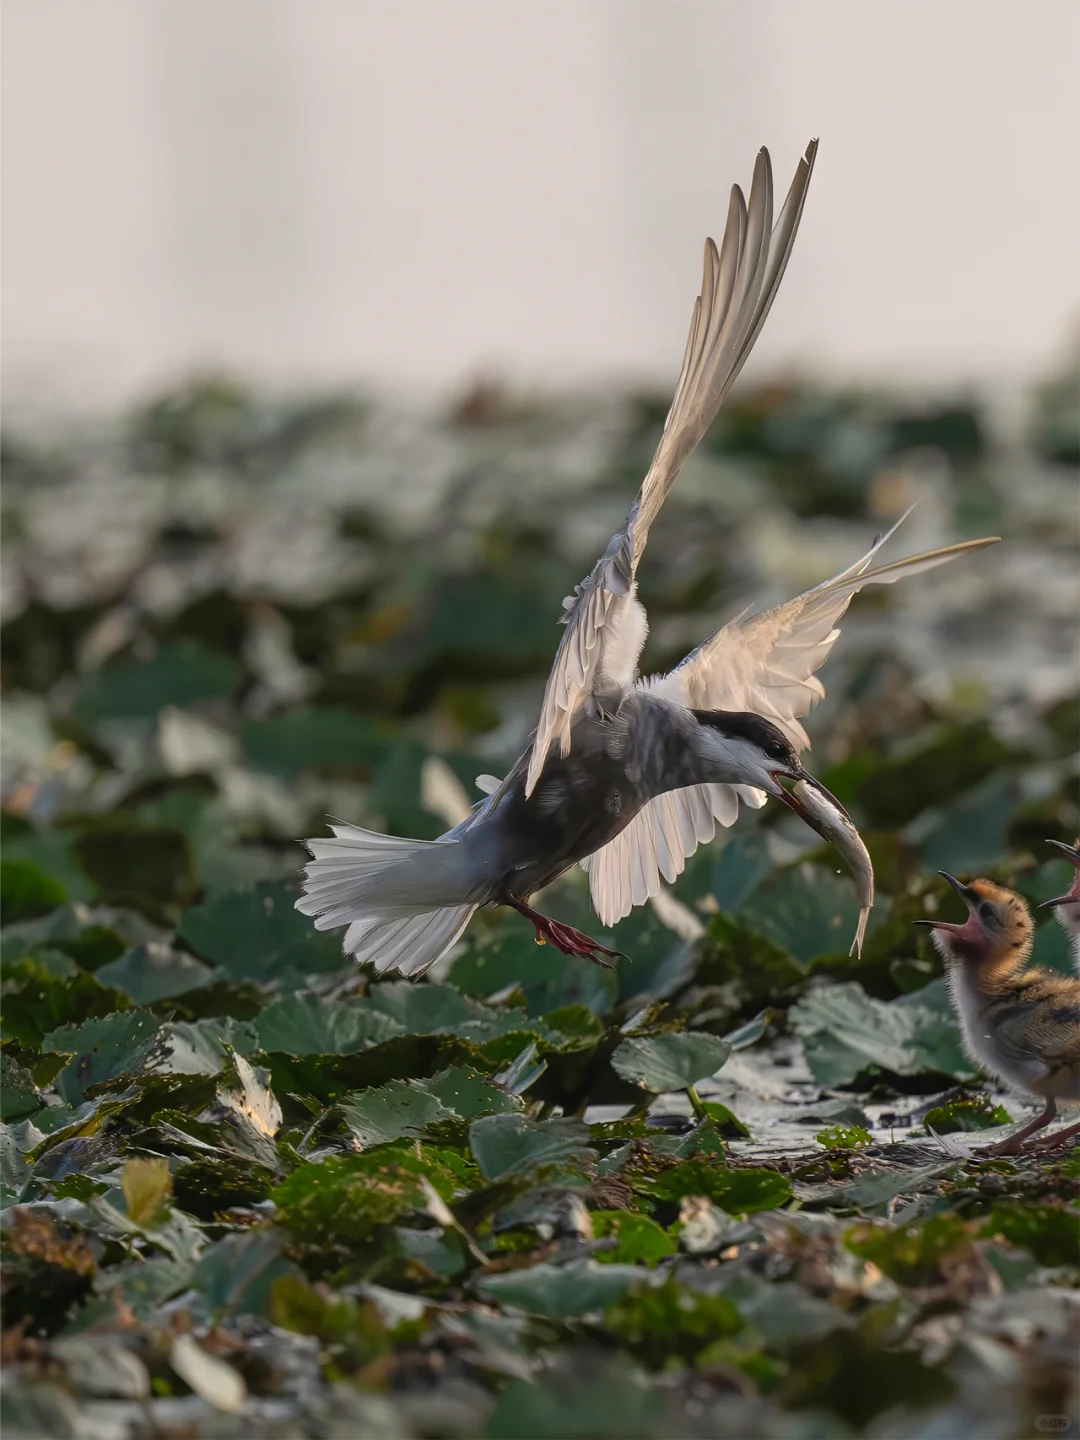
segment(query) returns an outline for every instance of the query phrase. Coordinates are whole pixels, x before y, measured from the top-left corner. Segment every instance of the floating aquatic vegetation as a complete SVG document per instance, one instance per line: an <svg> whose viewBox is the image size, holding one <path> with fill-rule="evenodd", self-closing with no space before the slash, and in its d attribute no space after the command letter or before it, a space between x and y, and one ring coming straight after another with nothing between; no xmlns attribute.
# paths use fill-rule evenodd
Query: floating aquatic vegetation
<svg viewBox="0 0 1080 1440"><path fill-rule="evenodd" d="M654 624L646 663L661 666L726 618L734 589L770 598L828 573L918 495L911 549L1000 525L1008 541L993 564L854 605L811 729L815 771L852 813L874 862L878 893L861 958L847 953L861 903L851 879L800 822L769 805L699 852L663 899L615 926L610 943L630 957L612 973L538 947L517 916L482 913L440 973L414 985L361 973L293 908L303 835L329 816L434 838L483 773L504 774L533 725L564 594L617 523L647 461L663 409L618 397L528 405L480 394L456 414L405 416L367 398L275 405L222 378L180 388L92 440L7 441L5 493L0 1221L5 1318L3 1420L11 1434L161 1432L300 1434L668 1435L1025 1433L1034 1394L1072 1405L1079 1173L1067 1154L983 1160L980 1131L1018 1114L1006 1096L976 1093L932 948L911 924L948 902L933 869L976 865L1035 901L1061 891L1058 864L1040 842L1077 833L1075 700L1067 696L1077 592L1065 411L1048 390L1037 426L1041 458L1010 451L1008 484L983 410L945 398L925 405L784 385L736 396L657 524L644 583ZM560 919L588 927L583 877L568 876L549 897ZM1040 915L1038 958L1069 967L1062 931Z"/></svg>

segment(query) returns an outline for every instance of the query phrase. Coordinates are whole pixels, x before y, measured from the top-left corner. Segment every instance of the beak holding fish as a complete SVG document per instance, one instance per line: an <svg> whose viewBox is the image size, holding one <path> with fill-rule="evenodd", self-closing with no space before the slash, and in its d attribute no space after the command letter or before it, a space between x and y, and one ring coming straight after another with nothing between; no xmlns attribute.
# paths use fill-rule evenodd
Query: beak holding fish
<svg viewBox="0 0 1080 1440"><path fill-rule="evenodd" d="M870 856L849 815L839 801L813 777L804 771L789 791L781 782L779 798L828 843L838 850L850 869L856 886L860 909L856 933L849 953L860 959L870 911L874 902L874 878ZM780 782L782 777L778 774L774 777Z"/></svg>

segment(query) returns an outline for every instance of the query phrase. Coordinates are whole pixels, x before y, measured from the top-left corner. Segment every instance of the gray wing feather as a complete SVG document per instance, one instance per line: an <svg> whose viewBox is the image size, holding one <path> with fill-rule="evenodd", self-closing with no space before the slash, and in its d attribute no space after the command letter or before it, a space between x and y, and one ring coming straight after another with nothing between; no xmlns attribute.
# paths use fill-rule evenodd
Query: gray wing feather
<svg viewBox="0 0 1080 1440"><path fill-rule="evenodd" d="M574 713L603 669L605 648L636 640L638 654L646 629L635 611L635 576L652 523L690 454L701 440L741 370L771 306L791 253L816 155L817 141L812 141L801 160L776 226L772 226L773 186L769 153L763 148L756 159L749 209L738 186L732 188L726 227L719 251L711 239L706 242L701 293L695 303L681 373L659 444L624 531L614 538L592 573L580 584L562 619L565 629L546 688L526 778L526 795L533 791L552 743L558 738L563 753L567 752ZM634 667L621 652L613 679L626 690L632 684Z"/></svg>
<svg viewBox="0 0 1080 1440"><path fill-rule="evenodd" d="M589 873L591 902L603 924L610 926L659 893L661 877L672 884L700 844L712 840L717 824L728 826L736 819L738 803L733 786L709 784L684 788L655 797L615 839L581 863Z"/></svg>
<svg viewBox="0 0 1080 1440"><path fill-rule="evenodd" d="M825 692L815 673L827 657L840 632L836 627L856 593L868 584L890 584L902 578L922 573L998 541L996 536L962 542L870 569L878 550L890 538L905 515L852 566L795 599L757 615L737 617L689 655L669 674L643 683L672 701L697 708L748 711L772 720L798 749L809 748L809 738L799 720Z"/></svg>

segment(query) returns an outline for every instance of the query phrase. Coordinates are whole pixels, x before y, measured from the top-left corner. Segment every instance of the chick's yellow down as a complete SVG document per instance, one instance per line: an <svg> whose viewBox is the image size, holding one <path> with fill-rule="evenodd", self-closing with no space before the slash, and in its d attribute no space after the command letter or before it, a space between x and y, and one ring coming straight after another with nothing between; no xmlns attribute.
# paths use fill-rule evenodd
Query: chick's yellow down
<svg viewBox="0 0 1080 1440"><path fill-rule="evenodd" d="M1029 964L1034 938L1034 923L1024 899L984 878L966 885L946 872L940 872L969 908L965 924L931 920L917 922L931 927L935 944L945 961L950 994L960 1022L966 1048L973 1061L1007 1085L1045 1100L1044 1110L1029 1124L989 1152L1006 1155L1028 1149L1057 1147L1080 1132L1080 1122L1028 1145L1024 1142L1055 1120L1059 1105L1080 1106L1080 979Z"/></svg>

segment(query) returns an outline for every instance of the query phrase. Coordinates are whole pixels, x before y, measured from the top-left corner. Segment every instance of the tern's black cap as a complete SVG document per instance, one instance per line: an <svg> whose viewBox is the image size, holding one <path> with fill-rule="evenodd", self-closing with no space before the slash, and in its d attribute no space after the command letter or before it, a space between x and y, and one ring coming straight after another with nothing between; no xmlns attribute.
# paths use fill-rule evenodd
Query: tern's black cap
<svg viewBox="0 0 1080 1440"><path fill-rule="evenodd" d="M727 736L744 739L758 748L769 758L786 764L798 764L796 753L790 741L775 724L751 712L729 712L718 710L691 710L699 724L710 727Z"/></svg>

